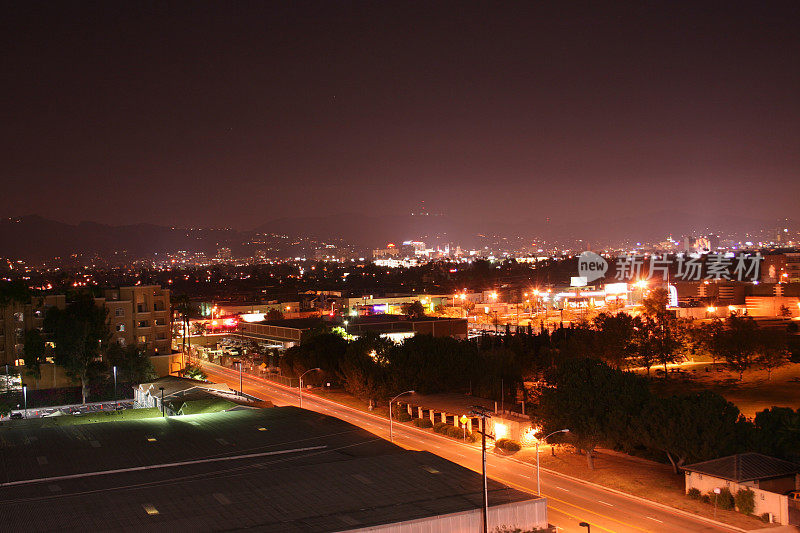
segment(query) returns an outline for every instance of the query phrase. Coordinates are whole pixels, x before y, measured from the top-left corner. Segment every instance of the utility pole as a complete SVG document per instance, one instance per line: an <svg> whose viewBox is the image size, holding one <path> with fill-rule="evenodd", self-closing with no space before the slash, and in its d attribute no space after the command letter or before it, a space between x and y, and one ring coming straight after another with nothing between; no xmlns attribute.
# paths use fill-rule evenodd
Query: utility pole
<svg viewBox="0 0 800 533"><path fill-rule="evenodd" d="M488 489L486 465L486 445L487 423L487 419L491 418L490 411L482 406L473 406L470 414L481 417L482 421L482 447L482 464L483 486L483 508L482 512L483 524L483 532L488 533Z"/></svg>

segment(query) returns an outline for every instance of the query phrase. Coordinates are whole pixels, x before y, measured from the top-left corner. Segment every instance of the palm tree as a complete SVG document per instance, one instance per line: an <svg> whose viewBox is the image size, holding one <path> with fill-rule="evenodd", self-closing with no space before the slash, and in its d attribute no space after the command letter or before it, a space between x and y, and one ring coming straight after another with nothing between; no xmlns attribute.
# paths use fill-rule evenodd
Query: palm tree
<svg viewBox="0 0 800 533"><path fill-rule="evenodd" d="M187 294L183 294L176 297L173 304L174 310L180 313L183 326L183 344L182 351L188 358L187 343L187 337L188 339L188 349L191 350L191 339L189 333L189 320L194 311L194 307L188 295Z"/></svg>

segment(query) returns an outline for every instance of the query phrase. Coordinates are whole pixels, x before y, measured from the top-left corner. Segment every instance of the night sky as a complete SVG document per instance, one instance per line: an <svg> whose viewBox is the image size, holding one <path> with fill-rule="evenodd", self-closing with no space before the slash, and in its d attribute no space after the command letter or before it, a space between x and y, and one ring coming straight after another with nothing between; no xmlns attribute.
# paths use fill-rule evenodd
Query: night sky
<svg viewBox="0 0 800 533"><path fill-rule="evenodd" d="M276 217L360 213L371 215L407 213L423 199L430 210L506 223L524 220L610 217L673 208L723 215L736 212L759 218L796 217L800 189L800 2L665 2L605 3L527 2L185 2L19 2L4 2L0 28L2 71L2 180L0 216L37 213L58 220L222 226L249 229Z"/></svg>

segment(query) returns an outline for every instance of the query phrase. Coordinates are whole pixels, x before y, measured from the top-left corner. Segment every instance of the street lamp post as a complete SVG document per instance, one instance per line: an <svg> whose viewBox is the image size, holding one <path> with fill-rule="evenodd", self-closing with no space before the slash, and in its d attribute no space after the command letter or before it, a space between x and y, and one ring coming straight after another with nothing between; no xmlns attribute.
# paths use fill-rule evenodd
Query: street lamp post
<svg viewBox="0 0 800 533"><path fill-rule="evenodd" d="M470 414L481 417L482 421L482 443L481 447L482 453L482 465L483 487L483 507L482 511L483 525L483 532L488 533L488 488L486 466L486 443L487 419L492 417L489 410L482 406L473 406Z"/></svg>
<svg viewBox="0 0 800 533"><path fill-rule="evenodd" d="M22 386L23 393L24 399L24 418L28 419L27 418L27 385L23 383Z"/></svg>
<svg viewBox="0 0 800 533"><path fill-rule="evenodd" d="M237 361L238 366L239 368L240 380L239 395L243 397L243 387L242 366L242 361Z"/></svg>
<svg viewBox="0 0 800 533"><path fill-rule="evenodd" d="M113 366L114 389L114 395L115 413L117 410L117 392L116 394L117 388L117 367Z"/></svg>
<svg viewBox="0 0 800 533"><path fill-rule="evenodd" d="M165 413L164 396L164 387L159 387L159 389L161 393L161 403L162 417L165 417Z"/></svg>
<svg viewBox="0 0 800 533"><path fill-rule="evenodd" d="M318 368L314 368L306 371L301 374L299 378L299 407L302 408L302 389L303 385L302 384L303 376L310 372L316 371L320 371L322 369Z"/></svg>
<svg viewBox="0 0 800 533"><path fill-rule="evenodd" d="M540 473L539 450L539 446L540 440L537 438L536 445L536 455L537 477L537 495L541 496L540 483ZM563 429L551 433L544 437L541 441L545 441L551 436L558 433L565 433L570 431L567 429Z"/></svg>
<svg viewBox="0 0 800 533"><path fill-rule="evenodd" d="M395 400L399 397L406 394L412 394L416 391L412 390L408 390L397 395L389 401L389 406L390 438L390 442L393 442L393 429L392 410L392 406Z"/></svg>
<svg viewBox="0 0 800 533"><path fill-rule="evenodd" d="M587 533L590 533L591 529L590 528L590 524L586 522L580 522L579 525L581 527L586 527L587 529Z"/></svg>

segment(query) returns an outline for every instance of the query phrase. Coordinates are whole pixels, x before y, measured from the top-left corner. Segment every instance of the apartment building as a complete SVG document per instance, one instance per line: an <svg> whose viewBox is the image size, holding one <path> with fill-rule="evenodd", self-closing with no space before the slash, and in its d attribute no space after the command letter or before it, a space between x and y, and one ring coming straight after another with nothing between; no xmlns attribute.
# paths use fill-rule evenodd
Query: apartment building
<svg viewBox="0 0 800 533"><path fill-rule="evenodd" d="M107 318L113 341L123 345L135 345L145 350L148 355L165 355L170 353L171 332L170 327L170 291L155 285L124 287L105 290L103 297L95 299L96 304L108 308ZM42 329L46 312L50 307L66 308L66 297L62 294L34 296L29 303L12 302L0 307L0 365L22 366L25 333L34 328Z"/></svg>
<svg viewBox="0 0 800 533"><path fill-rule="evenodd" d="M66 305L66 295L48 295L46 296L34 296L29 303L23 303L12 301L0 307L0 365L8 365L13 366L22 364L25 332L35 328L42 329L45 314L48 308L55 307L63 309Z"/></svg>
<svg viewBox="0 0 800 533"><path fill-rule="evenodd" d="M108 319L113 341L123 345L135 345L145 350L148 355L169 354L171 339L170 311L171 307L169 289L164 289L157 285L133 286L106 290L103 298L98 300L98 305L104 305L108 310Z"/></svg>

